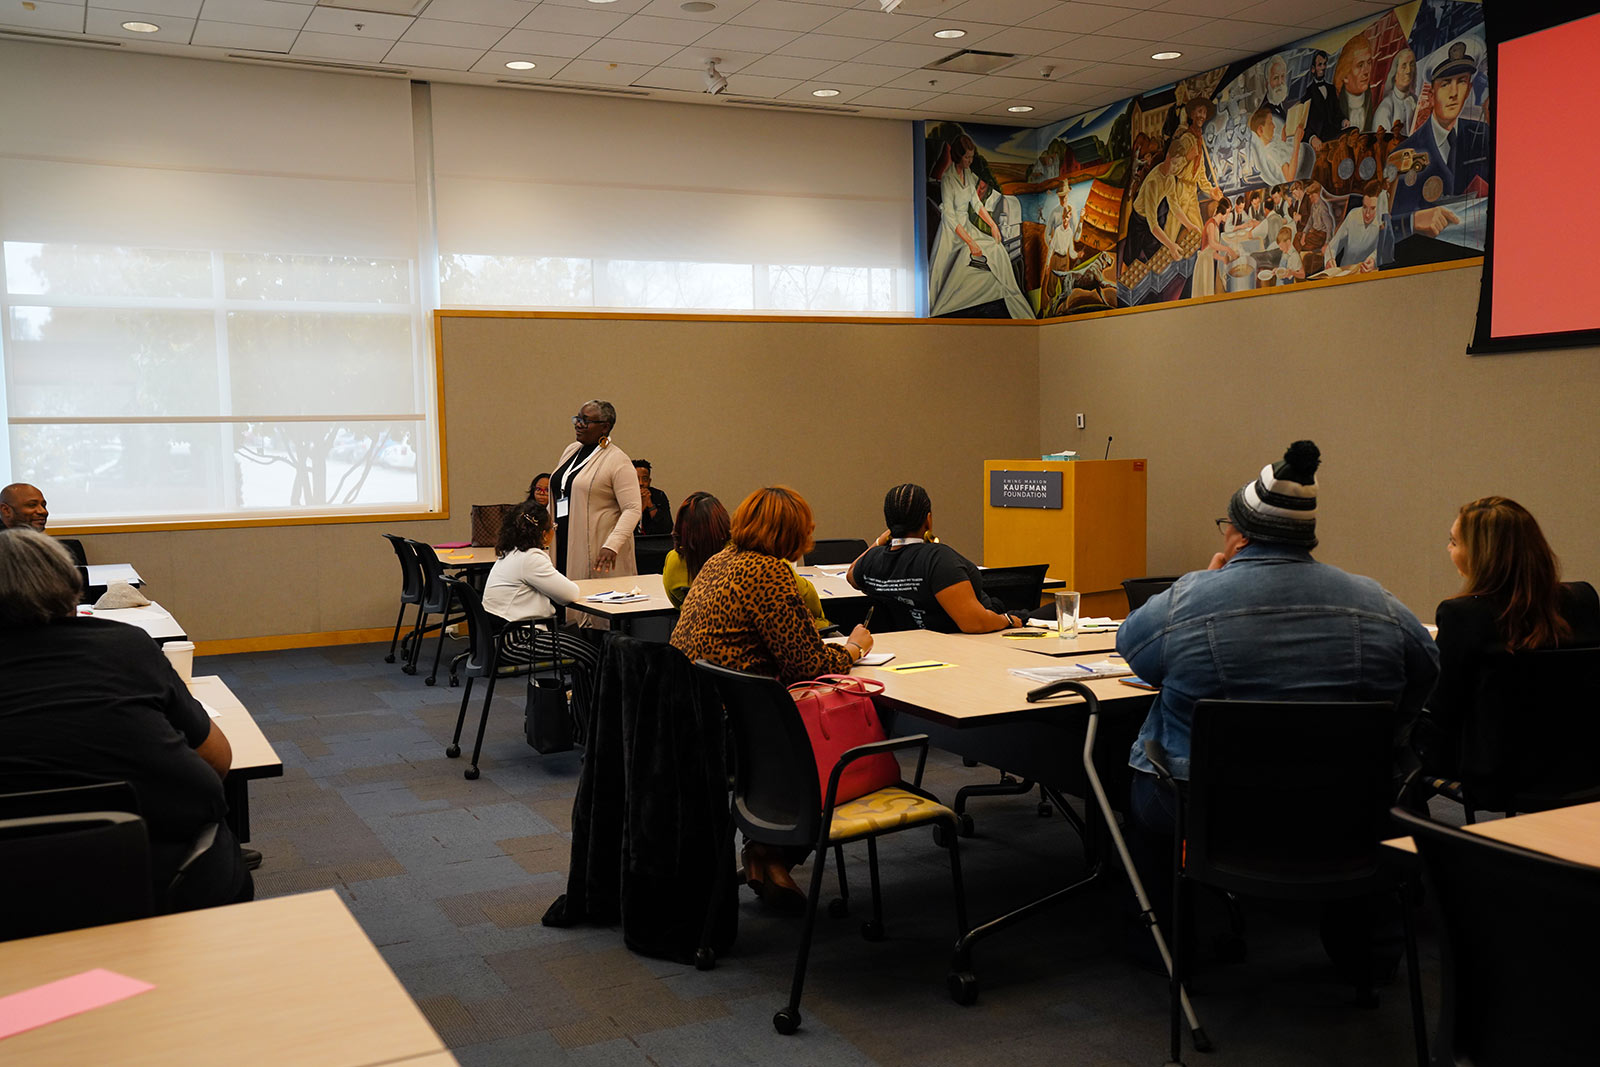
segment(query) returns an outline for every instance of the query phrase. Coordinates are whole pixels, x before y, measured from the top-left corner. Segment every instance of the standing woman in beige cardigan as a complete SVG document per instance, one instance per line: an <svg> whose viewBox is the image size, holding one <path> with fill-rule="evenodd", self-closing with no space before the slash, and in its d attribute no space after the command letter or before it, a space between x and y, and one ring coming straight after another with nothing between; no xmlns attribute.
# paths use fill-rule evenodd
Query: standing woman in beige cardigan
<svg viewBox="0 0 1600 1067"><path fill-rule="evenodd" d="M617 417L612 403L592 399L573 418L575 441L564 450L550 480L549 492L557 530L557 567L574 581L608 575L633 575L637 573L632 540L642 512L638 481L631 459L609 438ZM593 617L584 615L581 621L588 623Z"/></svg>

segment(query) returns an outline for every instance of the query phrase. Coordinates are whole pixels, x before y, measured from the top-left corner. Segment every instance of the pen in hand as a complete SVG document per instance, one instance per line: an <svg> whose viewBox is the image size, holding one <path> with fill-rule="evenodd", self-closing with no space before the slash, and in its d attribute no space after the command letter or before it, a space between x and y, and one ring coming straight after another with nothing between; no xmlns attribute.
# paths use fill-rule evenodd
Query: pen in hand
<svg viewBox="0 0 1600 1067"><path fill-rule="evenodd" d="M875 605L870 605L860 625L866 628L869 628L875 611Z"/></svg>

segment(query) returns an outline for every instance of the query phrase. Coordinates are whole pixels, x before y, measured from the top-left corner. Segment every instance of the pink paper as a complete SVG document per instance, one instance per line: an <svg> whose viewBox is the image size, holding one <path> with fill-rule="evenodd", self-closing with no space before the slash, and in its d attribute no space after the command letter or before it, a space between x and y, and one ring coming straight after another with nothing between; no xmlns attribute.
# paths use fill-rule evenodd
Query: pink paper
<svg viewBox="0 0 1600 1067"><path fill-rule="evenodd" d="M6 996L0 998L0 1040L5 1038L155 989L155 985L104 969L95 969Z"/></svg>
<svg viewBox="0 0 1600 1067"><path fill-rule="evenodd" d="M442 543L432 546L439 549L455 549L471 547L471 541L467 542L462 542Z"/></svg>

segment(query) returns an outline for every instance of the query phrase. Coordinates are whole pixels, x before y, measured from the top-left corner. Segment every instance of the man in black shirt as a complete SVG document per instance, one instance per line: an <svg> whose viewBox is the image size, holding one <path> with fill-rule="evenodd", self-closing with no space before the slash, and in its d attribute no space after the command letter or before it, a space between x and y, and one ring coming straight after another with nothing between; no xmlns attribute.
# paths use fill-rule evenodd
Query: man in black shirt
<svg viewBox="0 0 1600 1067"><path fill-rule="evenodd" d="M652 465L648 460L636 459L632 462L639 480L642 511L642 518L635 531L636 535L672 534L674 523L669 497L662 491L651 486Z"/></svg>

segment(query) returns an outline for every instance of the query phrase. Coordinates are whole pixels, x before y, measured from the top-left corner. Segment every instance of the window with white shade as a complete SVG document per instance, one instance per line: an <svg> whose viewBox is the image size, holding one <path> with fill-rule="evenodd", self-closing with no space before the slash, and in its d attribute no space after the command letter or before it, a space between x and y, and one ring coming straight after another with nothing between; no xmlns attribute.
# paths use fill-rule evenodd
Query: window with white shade
<svg viewBox="0 0 1600 1067"><path fill-rule="evenodd" d="M441 305L889 315L911 314L913 251L909 124L650 102L629 102L438 84L432 88Z"/></svg>
<svg viewBox="0 0 1600 1067"><path fill-rule="evenodd" d="M0 448L0 476L44 488L56 525L357 516L436 511L440 482L431 354L423 318L410 89L404 81L268 70L244 66L0 43L0 85L34 106L6 110L0 150L0 342L5 356L4 405L9 429Z"/></svg>

